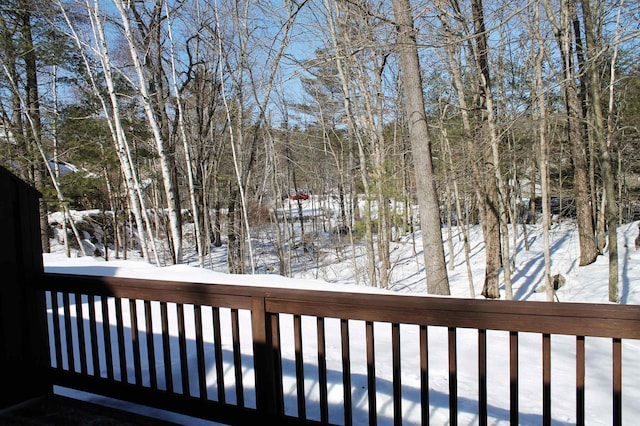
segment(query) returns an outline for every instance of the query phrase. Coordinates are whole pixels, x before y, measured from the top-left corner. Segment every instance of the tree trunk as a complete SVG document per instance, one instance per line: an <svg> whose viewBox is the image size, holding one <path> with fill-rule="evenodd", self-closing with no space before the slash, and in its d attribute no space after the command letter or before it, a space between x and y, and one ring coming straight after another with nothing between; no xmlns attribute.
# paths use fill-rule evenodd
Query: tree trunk
<svg viewBox="0 0 640 426"><path fill-rule="evenodd" d="M239 203L238 198L239 200L238 190L230 188L227 221L227 233L228 237L227 252L227 261L230 274L245 274L245 261L243 257L243 251L241 245L245 243L242 237L242 223L236 211L236 207Z"/></svg>
<svg viewBox="0 0 640 426"><path fill-rule="evenodd" d="M551 7L548 0L543 0L547 15L551 22L559 47L561 55L563 72L563 89L567 113L567 136L572 148L572 159L574 167L573 181L580 247L580 266L594 263L599 253L596 245L593 220L590 202L590 188L587 174L588 167L585 144L582 129L582 109L579 97L573 63L573 50L571 20L571 8L575 6L574 0L562 0L560 6L560 23L556 23L555 12Z"/></svg>
<svg viewBox="0 0 640 426"><path fill-rule="evenodd" d="M94 80L92 68L87 57L84 53L83 44L65 11L62 10L66 21L73 35L74 40L82 57L83 62L95 96L99 99L110 129L117 155L120 162L122 172L125 178L125 184L129 200L129 206L132 210L138 231L139 243L144 258L151 261L147 237L152 249L156 265L160 265L157 249L151 231L151 225L134 164L131 155L131 150L122 123L117 94L112 73L112 67L98 3L93 10L87 3L87 12L92 25L96 42L96 49L102 68L102 72L108 95L110 104L109 108L96 81ZM127 214L126 222L130 221L130 216ZM128 244L125 244L125 257Z"/></svg>
<svg viewBox="0 0 640 426"><path fill-rule="evenodd" d="M534 70L535 74L535 90L537 102L539 150L537 158L540 172L542 215L543 246L544 260L544 287L548 302L554 300L554 289L551 280L551 266L549 228L550 224L549 188L548 165L547 124L546 100L543 79L544 41L541 36L539 30L539 11L537 7L535 13L536 13L535 36L538 46L538 51L536 55Z"/></svg>
<svg viewBox="0 0 640 426"><path fill-rule="evenodd" d="M196 192L193 168L194 165L191 159L191 149L188 142L184 119L185 114L183 110L181 95L182 95L178 87L176 66L175 61L174 44L172 30L172 26L167 5L167 20L168 32L170 40L170 58L171 66L172 86L178 110L178 122L180 137L183 144L185 159L185 168L187 172L189 196L192 212L199 265L202 269L204 266L204 251L203 236L200 219L199 207L196 198ZM178 209L180 207L178 202Z"/></svg>
<svg viewBox="0 0 640 426"><path fill-rule="evenodd" d="M476 296L471 265L470 253L471 251L467 226L463 221L463 216L457 179L453 176L452 180L453 192L453 196L455 204L455 210L457 217L457 226L462 234L464 247L465 261L467 272L469 291L469 295L472 299ZM448 137L446 132L446 128L443 127L443 140L444 144L443 149L443 155L447 163L449 169L453 174L453 157ZM449 268L453 271L453 262ZM450 256L453 260L453 251Z"/></svg>
<svg viewBox="0 0 640 426"><path fill-rule="evenodd" d="M479 123L476 123L476 129L472 131L472 126L469 111L481 111L483 107L479 105L475 108L470 107L466 100L467 95L465 89L462 73L462 68L456 52L460 44L450 27L445 14L439 15L449 41L447 48L447 61L457 95L463 127L464 137L466 141L476 200L479 205L480 220L485 244L485 251L486 255L484 284L481 293L485 298L499 298L499 275L501 267L501 248L500 241L499 208L496 201L498 192L496 180L491 158L492 156L490 144L477 144L476 141L483 140ZM482 117L476 117L476 122L480 121ZM469 50L474 51L473 46L469 46ZM476 97L476 102L480 101L481 97ZM484 164L484 170L479 166ZM472 62L473 58L468 59Z"/></svg>
<svg viewBox="0 0 640 426"><path fill-rule="evenodd" d="M511 279L511 271L509 259L509 245L506 204L506 191L500 169L500 159L498 145L498 140L489 68L487 38L484 22L484 12L481 0L472 0L472 4L475 38L475 48L476 62L480 77L480 108L484 107L486 114L486 122L489 129L489 142L491 153L485 156L492 161L486 162L487 172L490 187L487 193L487 202L492 210L498 210L488 214L492 215L498 214L498 241L505 284L505 294L507 301L513 298ZM495 295L495 288L492 292L487 289L487 294ZM495 234L490 236L495 239Z"/></svg>
<svg viewBox="0 0 640 426"><path fill-rule="evenodd" d="M365 244L367 255L367 267L368 285L377 287L376 261L374 244L373 240L371 210L372 197L367 165L364 142L357 125L356 119L355 106L352 100L350 82L344 62L344 49L340 43L332 8L328 0L323 3L329 15L329 29L332 43L335 50L335 60L343 97L343 102L350 139L356 142L350 154L357 148L360 180L362 184L365 198L364 224ZM358 196L354 193L352 208L354 212L352 216L354 221L360 218Z"/></svg>
<svg viewBox="0 0 640 426"><path fill-rule="evenodd" d="M25 87L25 111L29 119L25 129L18 129L27 135L27 147L30 161L32 161L31 167L33 183L38 190L43 190L45 176L44 163L39 161L36 146L41 141L41 121L36 54L32 33L31 16L28 5L22 5L24 9L20 12L20 30L22 34L24 52L23 56L26 76ZM51 251L48 235L48 210L45 198L39 200L42 251L47 252ZM13 85L16 92L18 82L14 80Z"/></svg>
<svg viewBox="0 0 640 426"><path fill-rule="evenodd" d="M609 124L606 130L602 107L600 69L598 58L600 53L596 47L596 32L589 0L582 0L582 5L587 45L587 52L589 60L587 75L589 79L589 93L591 97L591 106L594 119L592 126L600 153L600 163L602 171L604 208L603 213L606 219L608 235L609 267L609 302L619 303L618 284L618 254L617 231L617 208L615 196L615 178L613 174L610 141L610 136L612 132L612 102L613 96L611 92L609 102ZM615 52L611 64L610 92L615 87Z"/></svg>
<svg viewBox="0 0 640 426"><path fill-rule="evenodd" d="M183 261L181 223L181 212L177 206L174 179L171 177L174 170L171 166L171 162L167 153L166 143L161 134L161 130L151 102L147 79L140 61L138 50L131 29L129 17L127 12L128 8L121 0L116 0L115 3L120 15L125 35L129 48L130 53L138 79L138 89L146 115L147 119L153 135L159 160L170 225L173 257L173 263L181 264Z"/></svg>
<svg viewBox="0 0 640 426"><path fill-rule="evenodd" d="M403 77L405 100L405 106L411 140L416 180L416 184L420 215L427 284L427 289L430 294L449 295L450 291L443 246L438 197L436 187L432 160L431 143L424 106L423 89L413 17L409 0L392 0L394 17L397 25L398 49L401 70Z"/></svg>

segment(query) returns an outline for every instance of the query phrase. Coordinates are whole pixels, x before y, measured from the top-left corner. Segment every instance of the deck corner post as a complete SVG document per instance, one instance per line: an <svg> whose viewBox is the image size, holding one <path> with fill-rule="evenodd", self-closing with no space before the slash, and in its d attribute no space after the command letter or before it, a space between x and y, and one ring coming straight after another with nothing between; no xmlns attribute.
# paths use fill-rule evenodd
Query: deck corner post
<svg viewBox="0 0 640 426"><path fill-rule="evenodd" d="M252 329L254 360L256 395L256 406L259 416L263 415L273 419L277 414L275 395L274 362L271 349L269 343L271 340L270 322L266 310L266 301L264 297L254 297L252 304Z"/></svg>

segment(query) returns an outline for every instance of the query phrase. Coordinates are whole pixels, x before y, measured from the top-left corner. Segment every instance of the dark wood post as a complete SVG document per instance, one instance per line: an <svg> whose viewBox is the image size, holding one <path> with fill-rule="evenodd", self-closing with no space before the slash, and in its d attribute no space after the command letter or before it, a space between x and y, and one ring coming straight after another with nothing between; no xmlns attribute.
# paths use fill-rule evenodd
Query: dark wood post
<svg viewBox="0 0 640 426"><path fill-rule="evenodd" d="M0 166L0 235L2 239L0 246L0 334L0 383L2 387L0 394L0 409L52 392L52 386L48 383L45 368L48 362L48 346L46 330L45 303L44 294L40 291L35 291L31 284L43 274L43 267L38 205L41 194Z"/></svg>

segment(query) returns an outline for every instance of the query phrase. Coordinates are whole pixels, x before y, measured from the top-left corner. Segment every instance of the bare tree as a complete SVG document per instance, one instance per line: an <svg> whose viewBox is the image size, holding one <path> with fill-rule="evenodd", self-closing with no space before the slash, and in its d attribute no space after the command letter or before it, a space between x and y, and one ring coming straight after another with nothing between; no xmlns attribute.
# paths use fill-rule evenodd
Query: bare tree
<svg viewBox="0 0 640 426"><path fill-rule="evenodd" d="M618 211L616 203L615 184L615 179L612 168L612 155L611 136L613 132L613 92L615 85L615 73L618 48L617 39L614 45L614 50L610 64L610 75L607 118L605 123L605 117L602 109L601 82L600 75L602 54L597 35L602 30L595 27L594 13L589 0L581 0L586 39L586 46L588 61L587 70L589 94L591 98L589 105L592 110L593 122L591 127L600 152L600 164L602 171L604 207L604 213L606 220L608 236L609 278L609 301L616 303L620 301L618 290L618 248L617 235ZM620 12L623 4L619 5L616 26L616 39L619 26Z"/></svg>
<svg viewBox="0 0 640 426"><path fill-rule="evenodd" d="M534 31L533 38L537 46L537 51L534 64L538 127L539 150L538 155L538 167L540 171L540 175L542 206L542 220L543 242L544 264L545 269L544 280L544 286L548 302L554 300L554 289L551 278L550 236L549 235L550 219L548 162L549 161L547 131L548 121L546 103L546 99L543 80L543 68L545 53L545 44L540 32L539 23L540 25L539 7L535 8L535 21L533 25Z"/></svg>
<svg viewBox="0 0 640 426"><path fill-rule="evenodd" d="M443 123L441 128L443 143L443 159L446 163L445 168L449 171L444 173L447 181L451 180L451 184L447 183L447 187L451 186L453 193L453 201L455 205L456 218L457 226L462 235L469 288L469 296L475 299L475 291L470 254L471 251L469 237L469 233L466 225L463 221L464 216L463 214L460 200L461 196L459 189L458 179L455 174L453 155L446 128ZM450 250L450 269L453 270L454 260L454 254L452 244ZM449 173L453 176L448 177ZM447 192L450 192L448 187Z"/></svg>
<svg viewBox="0 0 640 426"><path fill-rule="evenodd" d="M575 0L561 0L558 14L552 7L549 0L543 0L547 17L550 22L558 44L562 63L562 82L567 114L567 136L572 148L572 159L574 167L573 181L580 245L580 265L582 266L593 263L599 253L596 245L592 212L590 202L590 187L587 174L588 166L585 144L582 128L583 114L576 81L574 58L574 51L572 23L572 11L575 7ZM555 18L559 15L560 19Z"/></svg>
<svg viewBox="0 0 640 426"><path fill-rule="evenodd" d="M125 181L130 207L132 209L138 232L140 246L145 259L151 261L148 240L151 245L155 263L160 266L158 254L151 231L150 222L137 172L132 158L132 154L122 120L118 96L114 82L112 61L110 56L103 25L103 17L98 2L91 3L87 0L85 4L88 19L91 26L93 47L89 45L85 38L81 37L62 2L58 0L58 6L69 28L70 36L75 43L85 68L86 74L92 93L99 101L108 124ZM90 54L94 55L101 66L100 70L94 70L91 65ZM108 98L103 95L103 91L99 85L97 79L101 75L104 80Z"/></svg>
<svg viewBox="0 0 640 426"><path fill-rule="evenodd" d="M505 285L505 296L508 301L514 297L511 282L511 274L509 256L509 237L507 225L508 220L507 213L506 189L500 168L500 157L498 145L498 138L494 104L489 67L487 33L484 22L484 11L482 0L471 0L474 31L474 47L475 63L479 73L479 104L484 110L486 123L489 130L489 142L491 154L491 161L490 165L495 185L495 196L488 200L492 208L498 210L499 219L502 266Z"/></svg>
<svg viewBox="0 0 640 426"><path fill-rule="evenodd" d="M182 94L178 87L174 41L172 27L172 19L170 7L165 0L165 7L167 18L167 30L170 42L169 55L171 67L171 77L172 87L178 111L178 124L180 136L183 146L185 158L185 168L187 172L189 195L194 223L196 241L198 257L200 267L204 267L204 248L203 237L199 219L199 212L194 181L193 164L192 164L190 148L187 138L187 133L185 123L183 104L181 97Z"/></svg>
<svg viewBox="0 0 640 426"><path fill-rule="evenodd" d="M233 165L234 183L230 185L229 216L229 237L228 256L230 269L239 272L244 270L244 246L248 247L251 270L255 272L256 267L253 251L249 218L249 192L254 174L261 142L269 139L267 113L271 100L271 93L280 67L280 63L288 44L297 13L304 4L285 2L282 8L284 12L276 36L272 41L266 42L267 38L260 38L260 34L254 30L253 15L254 8L260 8L260 5L249 0L229 5L229 9L223 11L216 3L213 12L215 26L207 29L217 50L219 65L218 69L221 82L228 82L228 86L222 83L221 92L227 118L228 141ZM231 217L231 211L241 213L238 217Z"/></svg>
<svg viewBox="0 0 640 426"><path fill-rule="evenodd" d="M473 52L475 47L469 46L471 37L467 39L467 49L463 49L465 39L456 36L446 9L439 16L448 43L445 46L447 67L457 94L458 105L463 128L463 136L467 144L467 154L472 174L473 186L480 211L480 215L485 245L486 261L484 282L481 294L487 298L499 298L499 276L502 263L501 258L499 201L498 196L498 185L492 157L492 145L488 143L476 143L484 140L481 130L481 117L472 117L471 111L484 111L484 106L478 103L483 98L475 97L476 106L472 107L467 101L467 92L464 81L461 55L463 51ZM454 11L461 25L465 25L459 33L469 36L471 32L466 26L466 17L457 15L461 13L458 7L454 7ZM482 88L482 83L478 82L478 72L468 77ZM475 55L469 52L469 60L473 62Z"/></svg>
<svg viewBox="0 0 640 426"><path fill-rule="evenodd" d="M436 189L431 149L431 142L424 105L423 90L413 17L409 0L392 0L393 10L398 32L397 36L398 50L403 77L405 98L405 105L410 134L415 171L417 192L419 205L428 293L433 294L449 295L450 291L443 246L438 195Z"/></svg>
<svg viewBox="0 0 640 426"><path fill-rule="evenodd" d="M194 33L184 44L187 62L183 71L184 80L179 88L183 105L183 119L189 143L189 151L197 211L194 219L203 233L203 250L210 253L210 243L215 247L222 246L221 234L223 193L221 179L226 161L225 154L227 127L226 115L221 97L222 83L219 70L220 62L217 55L218 49L217 44L211 42L209 35L209 10L198 7L188 8L185 7L179 17L192 24L189 28L194 28Z"/></svg>
<svg viewBox="0 0 640 426"><path fill-rule="evenodd" d="M155 143L160 166L170 225L173 259L173 263L182 263L183 259L181 223L181 213L176 201L176 192L174 188L175 183L172 174L172 162L167 152L166 141L162 134L149 89L149 83L140 58L140 54L132 31L129 13L131 4L125 4L122 0L114 0L119 13L125 36L133 63L138 83L137 87L149 126L152 132Z"/></svg>
<svg viewBox="0 0 640 426"><path fill-rule="evenodd" d="M353 57L347 52L352 51L354 47L346 33L341 35L338 28L338 16L339 10L335 12L331 2L325 0L324 3L327 14L330 36L335 54L335 62L341 85L346 120L348 124L349 138L355 141L358 155L360 178L364 194L364 229L365 243L367 254L367 269L368 285L377 286L376 262L371 215L372 207L372 186L368 172L366 143L359 128L357 118L357 106L355 102L353 83L349 66L345 62L346 58ZM356 203L355 208L359 208Z"/></svg>

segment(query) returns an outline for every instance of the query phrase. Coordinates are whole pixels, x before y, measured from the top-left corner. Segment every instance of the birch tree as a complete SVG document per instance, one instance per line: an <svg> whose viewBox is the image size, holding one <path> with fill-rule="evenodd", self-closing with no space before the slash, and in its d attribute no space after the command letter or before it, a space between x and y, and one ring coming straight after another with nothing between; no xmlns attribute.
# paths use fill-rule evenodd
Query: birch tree
<svg viewBox="0 0 640 426"><path fill-rule="evenodd" d="M390 148L385 133L387 102L385 84L385 77L388 73L390 58L387 21L371 11L382 10L382 4L371 3L355 6L342 4L338 2L325 2L329 33L344 100L345 119L348 124L349 138L354 146L359 166L358 175L363 191L363 204L362 226L367 254L367 273L369 285L387 288L390 283L391 262L390 255L391 225L390 194L389 182L391 178L387 153Z"/></svg>
<svg viewBox="0 0 640 426"><path fill-rule="evenodd" d="M172 246L173 262L179 264L183 262L181 223L181 213L177 205L171 166L172 164L166 151L166 141L162 136L159 123L153 107L152 101L149 91L149 82L145 73L138 48L132 31L129 13L131 4L126 4L121 0L114 0L119 13L125 36L137 78L137 89L156 145L156 149L160 165L164 190L164 194L166 198L170 225Z"/></svg>
<svg viewBox="0 0 640 426"><path fill-rule="evenodd" d="M252 273L256 269L249 219L249 192L261 142L270 138L267 115L274 83L278 75L281 60L288 43L296 15L302 6L294 2L286 2L273 8L273 13L284 12L276 20L278 29L272 41L264 34L257 30L255 11L265 12L261 5L248 0L221 8L216 1L212 10L215 25L207 28L218 55L220 81L228 83L221 86L222 99L227 118L227 127L234 179L229 181L229 232L228 261L230 269L235 272L244 272L244 256L245 244L248 249L249 261ZM271 28L266 28L268 35L274 36ZM253 110L249 105L256 105L257 111Z"/></svg>
<svg viewBox="0 0 640 426"><path fill-rule="evenodd" d="M194 229L196 241L199 267L204 267L204 248L203 237L199 219L200 215L195 190L193 167L191 156L191 150L187 138L187 132L185 126L185 113L183 107L182 94L178 87L176 64L175 44L173 36L172 23L172 13L166 0L164 2L167 20L167 29L170 42L169 51L169 55L171 67L171 85L178 111L178 127L183 146L185 158L185 169L187 173L188 180L189 196L194 222Z"/></svg>
<svg viewBox="0 0 640 426"><path fill-rule="evenodd" d="M91 36L92 46L80 35L65 6L62 2L58 0L58 7L64 18L69 30L69 35L75 43L85 69L90 88L93 94L99 101L109 127L125 181L130 206L133 212L138 232L139 242L144 258L151 262L151 253L156 264L160 265L158 254L151 231L150 222L139 180L131 154L131 150L123 124L119 101L114 82L112 63L105 35L102 12L97 1L86 0L85 7L91 28ZM103 95L103 91L97 80L98 75L102 75L107 91L107 99ZM101 66L100 72L94 69L91 64L90 54L95 57ZM147 240L151 245L151 252Z"/></svg>

